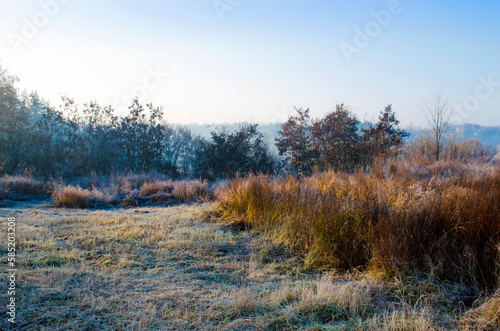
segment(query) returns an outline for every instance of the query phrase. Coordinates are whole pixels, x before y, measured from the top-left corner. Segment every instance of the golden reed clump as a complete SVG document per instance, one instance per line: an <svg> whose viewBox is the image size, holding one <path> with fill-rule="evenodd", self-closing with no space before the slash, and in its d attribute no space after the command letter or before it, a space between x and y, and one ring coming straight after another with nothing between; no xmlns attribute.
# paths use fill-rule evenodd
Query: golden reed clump
<svg viewBox="0 0 500 331"><path fill-rule="evenodd" d="M304 255L308 265L347 269L360 267L376 269L390 275L398 274L423 273L446 279L465 283L478 289L493 288L497 286L500 236L500 173L499 169L479 170L452 164L441 163L422 169L409 169L410 165L396 164L375 167L370 173L345 174L331 171L315 174L309 178L279 177L252 175L245 179L237 178L226 187L215 192L218 202L217 213L221 220L241 223L269 236L278 243L283 244Z"/></svg>
<svg viewBox="0 0 500 331"><path fill-rule="evenodd" d="M90 199L92 198L92 193L88 190L83 189L77 186L59 186L54 189L52 196L54 200L56 206L60 207L81 208L86 208Z"/></svg>

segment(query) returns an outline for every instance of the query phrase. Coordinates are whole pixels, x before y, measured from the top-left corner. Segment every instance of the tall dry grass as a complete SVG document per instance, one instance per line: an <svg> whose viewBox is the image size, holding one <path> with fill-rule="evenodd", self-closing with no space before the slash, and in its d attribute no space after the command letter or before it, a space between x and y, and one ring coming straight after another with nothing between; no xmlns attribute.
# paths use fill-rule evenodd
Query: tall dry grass
<svg viewBox="0 0 500 331"><path fill-rule="evenodd" d="M381 271L388 275L403 275L420 273L467 284L478 290L493 289L497 286L500 236L500 173L498 169L476 173L473 169L464 168L455 173L442 164L442 169L427 169L428 173L415 176L408 175L404 166L393 164L386 168L380 167L373 169L370 174L361 172L351 175L333 172L319 173L309 178L299 179L253 175L245 179L237 178L225 188L217 191L218 215L224 221L238 222L268 235L279 244L283 244L304 255L307 265L346 269L359 268L369 268Z"/></svg>
<svg viewBox="0 0 500 331"><path fill-rule="evenodd" d="M197 180L183 180L175 182L172 192L174 199L178 200L182 202L188 202L203 201L209 198L209 186L207 181Z"/></svg>
<svg viewBox="0 0 500 331"><path fill-rule="evenodd" d="M43 195L47 194L47 188L44 183L29 176L15 176L5 175L0 178L0 188L8 192L12 192L20 194L28 195L32 196Z"/></svg>
<svg viewBox="0 0 500 331"><path fill-rule="evenodd" d="M93 195L91 191L89 191L77 186L59 186L55 187L52 195L55 205L59 207L81 208L85 208L88 206L89 202Z"/></svg>
<svg viewBox="0 0 500 331"><path fill-rule="evenodd" d="M498 290L494 295L486 300L483 304L476 308L467 312L462 320L465 330L496 330L500 329L500 293Z"/></svg>
<svg viewBox="0 0 500 331"><path fill-rule="evenodd" d="M174 189L174 183L169 181L154 181L152 182L146 182L141 186L140 191L140 195L144 197L149 196L155 194L167 193L171 193Z"/></svg>
<svg viewBox="0 0 500 331"><path fill-rule="evenodd" d="M53 183L52 196L56 206L74 208L100 207L118 205L125 207L143 205L169 205L181 202L186 203L207 201L212 196L207 181L193 180L171 181L156 175L128 175L108 178L83 178L79 179L78 184L68 185L59 182Z"/></svg>

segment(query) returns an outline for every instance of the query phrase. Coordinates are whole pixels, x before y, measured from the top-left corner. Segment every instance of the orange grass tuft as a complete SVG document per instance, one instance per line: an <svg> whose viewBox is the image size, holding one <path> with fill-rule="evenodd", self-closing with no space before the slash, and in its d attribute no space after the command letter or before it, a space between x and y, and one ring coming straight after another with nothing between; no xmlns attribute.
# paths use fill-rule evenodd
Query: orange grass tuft
<svg viewBox="0 0 500 331"><path fill-rule="evenodd" d="M90 199L92 198L92 193L89 191L81 188L77 186L56 186L53 192L53 197L55 204L59 207L82 208L86 208Z"/></svg>

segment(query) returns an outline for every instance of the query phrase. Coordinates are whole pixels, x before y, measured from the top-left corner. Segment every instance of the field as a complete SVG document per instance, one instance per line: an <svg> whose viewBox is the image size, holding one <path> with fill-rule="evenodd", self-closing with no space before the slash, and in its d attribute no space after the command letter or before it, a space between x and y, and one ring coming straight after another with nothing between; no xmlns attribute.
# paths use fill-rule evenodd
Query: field
<svg viewBox="0 0 500 331"><path fill-rule="evenodd" d="M244 1L240 0L119 2L41 0L0 2L0 46L0 260L0 330L88 331L101 330L310 330L421 330L500 331L500 76L500 19L500 1L467 2L421 1Z"/></svg>
<svg viewBox="0 0 500 331"><path fill-rule="evenodd" d="M56 208L52 202L43 200L16 203L0 210L2 220L15 215L18 246L18 283L17 330L124 330L339 330L364 329L368 330L495 329L499 321L499 299L495 296L471 296L468 287L430 277L381 277L374 273L308 266L303 256L240 224L215 223L216 203L179 204L167 207L150 206L125 208L91 209ZM1 301L6 302L6 282L1 282ZM2 329L8 329L5 313L1 322ZM2 256L6 256L6 250L2 246ZM3 230L2 243L7 239Z"/></svg>

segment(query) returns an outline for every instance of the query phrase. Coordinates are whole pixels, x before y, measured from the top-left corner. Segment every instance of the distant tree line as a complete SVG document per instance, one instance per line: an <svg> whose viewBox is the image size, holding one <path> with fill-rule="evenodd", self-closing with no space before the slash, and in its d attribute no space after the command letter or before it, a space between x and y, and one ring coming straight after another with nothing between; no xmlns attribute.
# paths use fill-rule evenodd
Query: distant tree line
<svg viewBox="0 0 500 331"><path fill-rule="evenodd" d="M257 125L245 125L235 132L230 132L226 129L214 130L210 139L194 137L186 127L173 127L165 122L163 108L148 104L144 106L136 98L130 105L126 116L117 116L112 106L102 106L95 102L78 105L72 99L64 98L60 106L54 107L47 104L35 93L28 94L19 92L16 87L17 78L9 74L0 67L0 172L10 174L24 171L28 171L39 177L70 177L94 175L104 175L118 172L133 173L154 171L167 174L173 178L200 177L211 179L230 177L237 173L244 174L251 172L270 173L275 170L276 161L262 135L257 129Z"/></svg>
<svg viewBox="0 0 500 331"><path fill-rule="evenodd" d="M142 105L137 99L133 100L125 116L118 116L112 106L102 106L95 101L79 105L69 98L63 98L62 104L56 107L47 104L35 93L19 93L16 87L17 78L9 74L0 67L0 174L11 174L27 171L38 177L68 178L92 175L106 175L116 173L139 173L155 171L176 178L200 177L212 180L251 173L289 173L308 175L317 170L353 171L371 166L377 158L387 158L398 154L408 133L401 129L390 104L381 112L377 123L361 123L344 104L337 105L335 110L320 119L311 119L308 109L296 109L296 115L291 117L282 125L275 142L280 155L275 155L270 151L268 142L255 124L246 124L235 130L224 128L214 129L208 139L195 136L185 127L173 127L165 121L163 108L150 104ZM467 146L448 146L447 155L458 155L463 158L469 155L485 155L486 151L468 142ZM432 150L432 145L422 143L413 147L414 155Z"/></svg>

